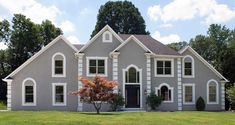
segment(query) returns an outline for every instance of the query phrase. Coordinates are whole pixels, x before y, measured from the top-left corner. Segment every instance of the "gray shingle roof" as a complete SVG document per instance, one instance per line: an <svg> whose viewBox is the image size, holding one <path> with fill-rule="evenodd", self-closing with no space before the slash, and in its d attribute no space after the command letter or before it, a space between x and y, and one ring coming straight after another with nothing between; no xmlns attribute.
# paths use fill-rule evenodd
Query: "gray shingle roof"
<svg viewBox="0 0 235 125"><path fill-rule="evenodd" d="M133 35L141 42L150 50L154 53L156 54L163 55L181 55L178 52L165 45L151 37L150 35ZM131 36L131 34L117 34L124 40L125 40Z"/></svg>

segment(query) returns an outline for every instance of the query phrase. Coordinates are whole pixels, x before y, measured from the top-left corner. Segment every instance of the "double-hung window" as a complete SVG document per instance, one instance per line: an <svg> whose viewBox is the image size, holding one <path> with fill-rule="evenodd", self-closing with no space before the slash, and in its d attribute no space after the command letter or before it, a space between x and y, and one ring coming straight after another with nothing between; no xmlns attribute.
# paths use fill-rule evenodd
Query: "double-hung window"
<svg viewBox="0 0 235 125"><path fill-rule="evenodd" d="M195 104L195 85L193 84L183 84L183 103L186 104Z"/></svg>
<svg viewBox="0 0 235 125"><path fill-rule="evenodd" d="M173 70L174 68L173 63L174 65L173 60L174 59L155 59L155 77L173 77L174 75L174 70Z"/></svg>
<svg viewBox="0 0 235 125"><path fill-rule="evenodd" d="M87 57L87 76L93 76L98 75L103 76L107 76L107 59L109 58L105 57Z"/></svg>
<svg viewBox="0 0 235 125"><path fill-rule="evenodd" d="M34 79L30 78L26 78L23 82L22 87L22 105L25 106L36 106L36 83Z"/></svg>
<svg viewBox="0 0 235 125"><path fill-rule="evenodd" d="M66 91L67 86L66 88L66 83L52 83L52 90L53 88L52 93L53 91L52 96L53 106L66 106L66 96L67 98L66 93L67 89Z"/></svg>

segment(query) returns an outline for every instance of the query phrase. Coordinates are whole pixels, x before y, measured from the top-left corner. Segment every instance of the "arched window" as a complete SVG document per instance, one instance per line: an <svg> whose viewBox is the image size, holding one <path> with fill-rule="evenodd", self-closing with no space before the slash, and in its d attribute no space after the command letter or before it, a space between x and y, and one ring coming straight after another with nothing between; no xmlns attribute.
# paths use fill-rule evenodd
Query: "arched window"
<svg viewBox="0 0 235 125"><path fill-rule="evenodd" d="M103 42L112 42L112 35L109 31L105 31L102 36Z"/></svg>
<svg viewBox="0 0 235 125"><path fill-rule="evenodd" d="M208 81L207 84L207 103L210 104L218 104L218 96L219 98L218 93L218 82L216 80L212 79Z"/></svg>
<svg viewBox="0 0 235 125"><path fill-rule="evenodd" d="M171 87L167 84L165 83L163 83L159 85L160 86L155 88L156 95L157 95L162 97L164 102L173 102L173 87Z"/></svg>
<svg viewBox="0 0 235 125"><path fill-rule="evenodd" d="M59 52L57 53L55 53L52 58L52 77L65 77L66 75L66 60L65 55Z"/></svg>
<svg viewBox="0 0 235 125"><path fill-rule="evenodd" d="M133 67L131 67L128 69L129 70L125 72L126 79L126 83L139 83L139 71L135 70L137 69Z"/></svg>
<svg viewBox="0 0 235 125"><path fill-rule="evenodd" d="M22 83L22 105L25 106L36 106L36 83L34 79L30 78L26 78Z"/></svg>
<svg viewBox="0 0 235 125"><path fill-rule="evenodd" d="M193 78L194 76L194 60L192 56L188 55L186 55L183 59L183 77L186 78Z"/></svg>

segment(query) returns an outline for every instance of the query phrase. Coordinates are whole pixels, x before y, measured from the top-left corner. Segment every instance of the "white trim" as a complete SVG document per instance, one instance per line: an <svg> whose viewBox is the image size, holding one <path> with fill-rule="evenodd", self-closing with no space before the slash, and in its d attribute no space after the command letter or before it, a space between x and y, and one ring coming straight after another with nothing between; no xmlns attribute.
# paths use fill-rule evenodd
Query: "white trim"
<svg viewBox="0 0 235 125"><path fill-rule="evenodd" d="M37 91L36 86L36 82L33 78L27 77L29 78L24 79L22 83L22 106L36 106L37 99L36 96L37 98L36 93L37 95L36 89ZM25 82L28 81L32 81L33 83L33 103L29 103L25 102Z"/></svg>
<svg viewBox="0 0 235 125"><path fill-rule="evenodd" d="M67 83L52 83L52 105L55 106L66 106L67 104ZM63 86L63 90L64 102L62 103L56 103L55 100L55 91L56 93L55 88L57 86Z"/></svg>
<svg viewBox="0 0 235 125"><path fill-rule="evenodd" d="M78 53L83 51L92 43L104 32L107 30L109 30L118 40L118 41L122 43L123 41L121 37L108 25L107 25L102 29L93 37L92 38L92 39L87 42L78 52Z"/></svg>
<svg viewBox="0 0 235 125"><path fill-rule="evenodd" d="M108 57L86 57L86 75L89 77L95 77L97 75L104 77L108 77ZM98 60L104 60L105 62L105 68L104 72L106 73L103 74L90 74L89 71L89 60L93 60L91 59Z"/></svg>
<svg viewBox="0 0 235 125"><path fill-rule="evenodd" d="M81 77L83 74L83 59L84 53L76 53L75 55L78 59L78 77ZM77 111L82 111L83 109L83 104L80 99L80 96L78 96L78 97ZM78 80L78 89L79 91L82 87L82 84L80 80Z"/></svg>
<svg viewBox="0 0 235 125"><path fill-rule="evenodd" d="M223 82L221 82L221 109L224 110L225 110L225 83Z"/></svg>
<svg viewBox="0 0 235 125"><path fill-rule="evenodd" d="M162 101L165 103L173 103L174 101L174 88L169 86L167 83L162 83L157 87L155 87L155 93L158 97L158 90L162 91L161 90L162 85L163 86L167 86L168 90L171 90L171 100L169 101Z"/></svg>
<svg viewBox="0 0 235 125"><path fill-rule="evenodd" d="M108 31L105 31L102 35L102 42L107 43L111 43L112 41L112 33ZM109 39L107 41L106 36L107 35L109 35Z"/></svg>
<svg viewBox="0 0 235 125"><path fill-rule="evenodd" d="M180 66L182 66L181 62L181 58L177 58L177 90L178 104L178 110L181 111L182 111L182 67Z"/></svg>
<svg viewBox="0 0 235 125"><path fill-rule="evenodd" d="M195 84L193 83L184 83L183 86L183 104L186 105L190 105L195 104ZM192 102L185 102L185 87L187 86L191 86L192 88Z"/></svg>
<svg viewBox="0 0 235 125"><path fill-rule="evenodd" d="M210 79L207 83L207 104L219 104L219 86L217 81L213 79ZM216 102L209 102L209 85L212 81L213 82L216 84Z"/></svg>
<svg viewBox="0 0 235 125"><path fill-rule="evenodd" d="M142 48L144 49L142 50L146 50L144 51L149 52L153 54L154 53L150 50L141 42L133 35L132 35L121 44L110 53L113 53L117 51L125 45L130 41L133 40Z"/></svg>
<svg viewBox="0 0 235 125"><path fill-rule="evenodd" d="M113 68L112 66L113 73L112 74L113 76L112 77L114 81L118 81L118 55L121 53L116 53L118 52L112 54L112 64ZM113 90L114 93L118 93L118 86L116 86Z"/></svg>
<svg viewBox="0 0 235 125"><path fill-rule="evenodd" d="M132 64L130 64L130 65L125 68L126 69L122 69L123 81L123 95L124 99L126 99L125 94L125 85L140 85L140 108L136 108L138 109L142 108L142 102L143 104L142 99L142 69L137 67L136 65ZM125 80L126 82L125 77L125 72L129 70L129 68L130 68L133 67L139 72L139 83L126 83ZM128 108L131 109L133 108Z"/></svg>
<svg viewBox="0 0 235 125"><path fill-rule="evenodd" d="M6 82L7 82L7 110L10 111L11 111L11 107L12 97L11 95L12 91L11 93L12 89L12 81L14 80L10 79L1 79Z"/></svg>
<svg viewBox="0 0 235 125"><path fill-rule="evenodd" d="M154 76L157 77L174 77L174 59L166 58L154 58ZM157 61L171 61L171 74L169 75L163 75L165 74L161 75L158 75L157 72Z"/></svg>
<svg viewBox="0 0 235 125"><path fill-rule="evenodd" d="M20 71L26 66L32 62L40 55L48 49L53 45L62 39L68 46L69 44L69 48L70 46L75 52L79 52L78 51L65 37L61 35L60 35L57 37L47 45L38 52L35 54L30 58L26 61L20 66L10 74L6 77L4 78L7 79L8 77L12 77L13 76Z"/></svg>
<svg viewBox="0 0 235 125"><path fill-rule="evenodd" d="M52 77L66 77L66 58L64 54L60 52L55 53L52 57ZM59 55L63 57L63 74L55 74L55 58L58 54Z"/></svg>
<svg viewBox="0 0 235 125"><path fill-rule="evenodd" d="M189 50L191 52L201 61L210 69L220 78L226 80L224 81L229 82L229 80L228 80L222 75L210 64L202 57L192 48L189 46L188 46L184 48L179 51L180 55L181 54L187 50Z"/></svg>
<svg viewBox="0 0 235 125"><path fill-rule="evenodd" d="M190 55L185 55L187 56L183 57L183 62L182 67L183 65L182 70L183 68L182 73L183 73L182 77L185 78L194 78L195 76L195 67L194 58ZM191 66L192 70L192 74L190 75L185 75L185 60L186 58L190 58L191 60L192 68Z"/></svg>
<svg viewBox="0 0 235 125"><path fill-rule="evenodd" d="M147 83L147 87L146 85L147 89L146 87L147 93L148 96L151 92L151 54L149 53L145 53L146 59L146 71Z"/></svg>

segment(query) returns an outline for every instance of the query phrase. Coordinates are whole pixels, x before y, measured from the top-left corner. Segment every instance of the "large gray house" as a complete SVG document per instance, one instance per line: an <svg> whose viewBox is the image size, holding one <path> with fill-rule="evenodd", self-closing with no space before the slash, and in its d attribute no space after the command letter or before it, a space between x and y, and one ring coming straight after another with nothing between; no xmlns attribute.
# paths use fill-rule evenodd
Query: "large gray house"
<svg viewBox="0 0 235 125"><path fill-rule="evenodd" d="M84 45L76 45L72 44L62 36L59 36L52 41L5 78L4 81L7 82L7 106L8 110L52 110L75 111L93 111L94 109L92 105L81 102L79 97L74 96L67 94L71 91L77 90L82 86L77 76L83 76L91 78L97 74L111 80L116 80L120 84L114 90L114 92L121 92L126 102L124 109L135 109L144 110L146 106L146 95L152 92L157 95L162 96L164 100L158 110L174 111L179 110L195 110L195 105L197 98L201 96L205 100L206 106L206 110L224 110L225 107L224 84L229 81L224 77L195 51L188 46L178 52L166 46L148 35L135 35L117 34L107 25L98 33ZM103 110L109 110L109 107L105 103Z"/></svg>

